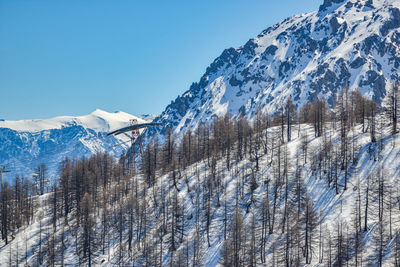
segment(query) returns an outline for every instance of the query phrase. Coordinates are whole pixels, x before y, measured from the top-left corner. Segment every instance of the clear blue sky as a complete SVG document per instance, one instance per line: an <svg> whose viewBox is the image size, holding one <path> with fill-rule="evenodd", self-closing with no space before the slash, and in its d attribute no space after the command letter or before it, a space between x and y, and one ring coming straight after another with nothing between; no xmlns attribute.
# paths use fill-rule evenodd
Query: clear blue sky
<svg viewBox="0 0 400 267"><path fill-rule="evenodd" d="M121 110L136 115L147 113L159 114L177 96L187 90L191 83L199 80L206 68L225 48L239 47L268 27L292 15L317 10L322 0L176 0L144 0L140 1L98 0L87 1L83 0L52 0L40 1L0 0L0 118L12 120L34 118L46 118L61 115L80 115L87 114L97 108L111 112Z"/></svg>

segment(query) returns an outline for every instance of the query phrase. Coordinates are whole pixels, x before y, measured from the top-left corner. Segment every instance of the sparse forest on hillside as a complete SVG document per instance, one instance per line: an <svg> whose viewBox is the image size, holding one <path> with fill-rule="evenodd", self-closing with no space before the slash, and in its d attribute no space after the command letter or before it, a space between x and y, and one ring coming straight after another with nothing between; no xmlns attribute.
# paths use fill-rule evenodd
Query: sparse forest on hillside
<svg viewBox="0 0 400 267"><path fill-rule="evenodd" d="M174 1L45 1L39 4L32 1L0 3L0 89L2 101L0 113L0 266L35 266L256 267L326 267L400 267L400 0L359 0L275 1ZM268 27L251 38L247 35L263 25ZM220 53L209 64L203 65L214 53ZM73 115L97 108L88 115ZM235 46L243 39L249 40L241 46ZM197 80L191 79L204 68Z"/></svg>
<svg viewBox="0 0 400 267"><path fill-rule="evenodd" d="M289 100L274 114L258 113L251 123L244 116L234 117L227 115L176 136L170 130L162 141L155 139L146 146L140 163L133 167L128 155L124 155L117 161L103 152L86 159L66 159L61 163L59 179L50 184L46 183L45 165L37 167L39 175L35 180L17 177L15 184L2 184L0 205L2 246L0 250L0 265L55 266L72 264L86 266L102 265L123 266L279 266L365 266L370 264L400 266L400 188L398 184L400 141L397 127L399 102L398 84L394 84L389 90L382 106L362 96L360 92L343 88L332 109L324 100L317 99L298 110Z"/></svg>

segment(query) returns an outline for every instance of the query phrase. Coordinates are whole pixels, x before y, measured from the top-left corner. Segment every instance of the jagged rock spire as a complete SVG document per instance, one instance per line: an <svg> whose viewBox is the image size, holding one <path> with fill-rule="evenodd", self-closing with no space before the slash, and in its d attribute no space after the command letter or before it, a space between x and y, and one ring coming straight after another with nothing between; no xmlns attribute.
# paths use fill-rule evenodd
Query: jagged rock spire
<svg viewBox="0 0 400 267"><path fill-rule="evenodd" d="M341 3L347 1L345 0L324 0L324 3L320 6L319 11L322 12L320 11L325 11L326 9L327 8L331 6L332 4L337 3Z"/></svg>

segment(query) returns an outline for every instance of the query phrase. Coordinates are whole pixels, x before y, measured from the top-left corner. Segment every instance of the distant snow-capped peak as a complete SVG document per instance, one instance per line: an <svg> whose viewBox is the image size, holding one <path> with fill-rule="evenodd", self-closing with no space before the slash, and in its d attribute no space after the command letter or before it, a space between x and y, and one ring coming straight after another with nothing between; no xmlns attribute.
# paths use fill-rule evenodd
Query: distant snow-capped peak
<svg viewBox="0 0 400 267"><path fill-rule="evenodd" d="M13 172L5 174L5 179L12 180L16 174L24 175L29 175L38 164L45 163L48 168L50 177L57 176L60 164L65 158L74 159L78 159L84 157L88 157L100 151L107 152L114 157L118 157L125 152L129 145L129 140L125 135L113 136L107 136L108 132L130 125L131 120L137 120L140 124L147 121L140 118L121 111L111 113L97 109L91 113L83 116L63 116L47 119L41 119L10 121L0 121L0 165L5 165Z"/></svg>
<svg viewBox="0 0 400 267"><path fill-rule="evenodd" d="M39 119L25 120L9 121L5 120L0 122L0 128L7 128L21 132L37 132L54 129L59 129L70 126L77 125L94 130L96 132L108 132L129 125L130 120L135 119L141 123L147 121L143 119L121 111L110 113L96 108L91 114L80 116L60 116L48 119Z"/></svg>

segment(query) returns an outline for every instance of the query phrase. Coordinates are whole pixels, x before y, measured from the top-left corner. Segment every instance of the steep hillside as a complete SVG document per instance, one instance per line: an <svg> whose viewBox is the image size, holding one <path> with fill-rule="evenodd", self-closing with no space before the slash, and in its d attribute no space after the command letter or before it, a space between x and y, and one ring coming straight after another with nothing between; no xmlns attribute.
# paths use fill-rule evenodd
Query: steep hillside
<svg viewBox="0 0 400 267"><path fill-rule="evenodd" d="M340 170L340 151L335 147L340 141L340 132L328 125L323 136L315 138L312 126L304 124L297 128L292 141L285 144L279 143L280 127L275 127L251 136L241 161L238 156L237 143L232 145L232 159L228 170L226 156L215 153L208 159L157 177L155 184L149 184L145 175L126 176L116 173L108 177L99 177L99 187L89 194L85 193L80 205L76 204L76 189L93 188L85 175L81 186L71 185L69 199L64 202L64 194L58 191L35 197L33 218L30 224L16 229L9 244L0 247L0 266L23 264L30 266L45 264L87 265L90 257L91 264L102 266L232 266L227 260L241 262L236 266L289 266L321 266L338 266L339 262L353 266L358 262L359 266L373 266L378 262L379 244L382 239L382 266L392 266L399 258L398 251L400 214L398 210L399 187L397 182L400 174L399 145L400 135L388 136L389 128L383 127L379 132L379 141L371 144L369 133L362 133L360 124L350 131L348 142L355 144L354 158L347 172ZM259 151L258 170L254 158L253 141L269 135L267 143L268 153ZM69 170L71 177L61 178L61 184L65 183L64 178L74 181L79 170ZM69 214L63 218L66 203L71 203ZM108 184L103 188L101 180L107 178ZM92 163L88 172L97 171ZM237 258L225 253L238 252ZM328 146L326 140L330 140L334 147ZM379 227L383 227L384 234L380 235ZM348 187L344 189L346 174ZM238 241L238 250L233 244ZM382 200L380 190L385 193ZM105 166L99 161L97 166ZM384 217L379 217L380 209Z"/></svg>
<svg viewBox="0 0 400 267"><path fill-rule="evenodd" d="M0 163L5 165L13 172L5 174L5 178L13 179L16 174L27 175L32 174L32 169L41 163L46 163L50 175L53 179L58 172L60 162L67 157L78 159L84 157L88 157L99 151L106 151L110 153L114 156L120 156L123 151L127 148L127 145L112 147L116 144L127 139L122 136L117 138L107 136L107 132L129 125L130 119L136 119L142 123L144 120L123 112L110 113L100 110L96 110L89 115L76 117L66 116L49 119L26 120L16 121L0 121Z"/></svg>
<svg viewBox="0 0 400 267"><path fill-rule="evenodd" d="M400 135L399 130L400 90L394 86L390 98L385 98L385 108L379 108L390 85L399 80L400 54L400 0L325 0L317 12L295 16L271 27L238 49L228 48L207 69L200 81L169 105L155 121L163 123L162 135L149 141L135 168L125 160L116 160L114 156L122 151L111 146L121 140L107 138L105 132L125 125L133 116L121 112L112 114L100 111L82 117L20 122L0 122L0 161L21 170L42 161L54 167L67 155L76 159L63 162L58 179L47 193L41 193L38 184L28 179L16 179L15 184L2 186L0 202L0 265L53 266L236 266L400 266ZM298 107L306 105L307 109L300 113L289 107L275 116L269 116L281 109L289 98ZM323 97L330 106L338 96L338 105L330 110L323 101L309 102ZM345 85L355 90L339 93ZM168 132L171 127L180 138Z"/></svg>
<svg viewBox="0 0 400 267"><path fill-rule="evenodd" d="M250 40L243 47L226 49L207 69L200 81L192 84L189 90L172 102L156 120L164 124L163 132L168 128L174 128L177 133L186 128L197 126L199 122L209 120L229 112L234 115L241 113L252 119L259 109L273 114L290 97L298 107L317 97L325 98L332 105L337 93L342 87L347 85L352 89L359 89L364 94L380 103L386 92L386 88L394 81L399 81L400 51L400 2L396 0L362 0L358 1L344 0L325 0L319 11L294 16L265 30L256 37Z"/></svg>

